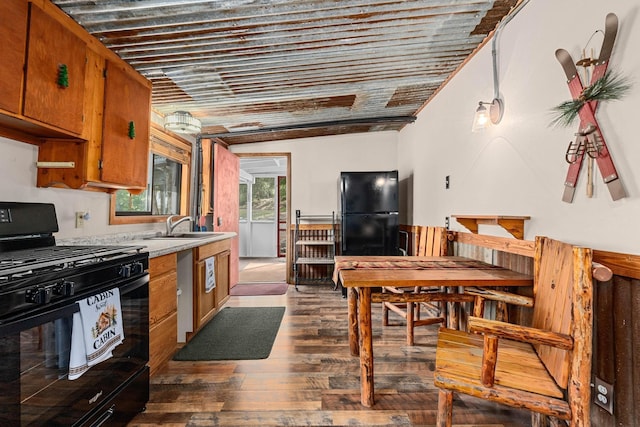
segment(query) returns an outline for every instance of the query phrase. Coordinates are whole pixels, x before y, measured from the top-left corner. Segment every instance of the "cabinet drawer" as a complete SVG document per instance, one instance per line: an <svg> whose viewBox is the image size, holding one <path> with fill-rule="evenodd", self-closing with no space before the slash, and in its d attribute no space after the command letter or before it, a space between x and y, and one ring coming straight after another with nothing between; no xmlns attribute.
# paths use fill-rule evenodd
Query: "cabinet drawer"
<svg viewBox="0 0 640 427"><path fill-rule="evenodd" d="M177 313L174 313L168 317L154 327L150 329L149 336L149 362L150 370L152 375L167 361L171 359L176 349L177 337Z"/></svg>
<svg viewBox="0 0 640 427"><path fill-rule="evenodd" d="M167 272L173 271L175 272L177 268L177 257L176 253L171 253L160 257L150 258L149 263L149 272L151 277L151 281L155 277L159 276Z"/></svg>
<svg viewBox="0 0 640 427"><path fill-rule="evenodd" d="M210 257L226 250L230 250L231 243L231 239L227 239L218 241L195 248L195 260L200 261Z"/></svg>

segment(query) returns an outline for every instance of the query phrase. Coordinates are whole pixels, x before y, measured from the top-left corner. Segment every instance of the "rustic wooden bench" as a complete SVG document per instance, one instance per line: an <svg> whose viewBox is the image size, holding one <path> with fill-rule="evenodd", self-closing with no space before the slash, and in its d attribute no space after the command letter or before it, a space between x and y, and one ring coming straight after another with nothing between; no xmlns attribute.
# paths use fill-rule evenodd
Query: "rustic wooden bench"
<svg viewBox="0 0 640 427"><path fill-rule="evenodd" d="M439 332L436 355L435 385L440 388L437 426L452 426L453 392L461 393L519 408L526 408L537 414L569 421L572 426L590 426L590 384L592 337L592 254L589 248L579 248L544 237L537 237L535 243L534 266L534 302L532 323L530 327L474 317L469 318L467 332L441 328ZM540 421L541 416L535 415L532 419Z"/></svg>

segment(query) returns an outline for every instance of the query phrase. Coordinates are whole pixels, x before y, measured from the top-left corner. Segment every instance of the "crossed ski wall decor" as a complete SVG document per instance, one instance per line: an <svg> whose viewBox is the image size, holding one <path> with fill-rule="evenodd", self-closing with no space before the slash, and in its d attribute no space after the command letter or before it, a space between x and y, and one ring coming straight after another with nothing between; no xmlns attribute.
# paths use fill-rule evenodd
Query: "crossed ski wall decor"
<svg viewBox="0 0 640 427"><path fill-rule="evenodd" d="M598 59L593 62L594 68L588 88L584 87L574 61L566 50L558 49L555 54L565 73L570 92L573 98L572 103L579 109L577 114L580 120L580 125L575 140L570 143L565 157L570 166L565 181L565 188L562 199L565 203L572 203L577 182L583 159L585 154L595 160L605 183L614 201L626 197L622 182L616 170L595 114L599 99L591 99L586 96L587 92L592 92L597 83L600 87L604 84L617 84L623 93L630 86L607 73L607 69L618 29L618 19L615 14L609 13L606 18L604 38ZM555 119L558 123L565 118Z"/></svg>

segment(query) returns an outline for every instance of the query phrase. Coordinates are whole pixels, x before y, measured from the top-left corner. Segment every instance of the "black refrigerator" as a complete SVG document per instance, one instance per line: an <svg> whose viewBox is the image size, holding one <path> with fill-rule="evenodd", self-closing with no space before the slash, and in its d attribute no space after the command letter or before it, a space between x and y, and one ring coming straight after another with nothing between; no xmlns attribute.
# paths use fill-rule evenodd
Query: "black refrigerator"
<svg viewBox="0 0 640 427"><path fill-rule="evenodd" d="M400 255L399 248L399 232L398 171L364 172L341 172L340 179L340 205L341 255Z"/></svg>

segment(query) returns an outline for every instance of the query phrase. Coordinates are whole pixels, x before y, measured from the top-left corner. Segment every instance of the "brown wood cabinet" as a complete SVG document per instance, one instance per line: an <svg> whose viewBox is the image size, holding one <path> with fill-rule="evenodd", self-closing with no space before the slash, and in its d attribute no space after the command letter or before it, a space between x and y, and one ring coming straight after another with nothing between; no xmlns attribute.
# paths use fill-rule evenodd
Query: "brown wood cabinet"
<svg viewBox="0 0 640 427"><path fill-rule="evenodd" d="M87 102L93 107L87 141L47 139L40 146L38 160L48 162L75 162L75 167L70 169L46 168L39 168L37 184L39 187L62 186L77 189L91 189L102 188L108 190L122 188L137 190L142 190L146 187L149 152L151 85L148 81L124 63L108 60L90 51L88 65L89 73L93 81L99 81L98 88Z"/></svg>
<svg viewBox="0 0 640 427"><path fill-rule="evenodd" d="M0 51L0 121L0 135L38 145L41 137L58 138L79 138L85 128L86 118L84 113L86 85L85 73L87 41L93 38L58 8L45 1L3 0L0 4L0 38L3 42L3 47ZM75 31L70 31L70 25L75 26ZM65 71L60 75L61 65Z"/></svg>
<svg viewBox="0 0 640 427"><path fill-rule="evenodd" d="M26 47L27 34L28 4L23 0L3 0L0 4L0 39L3 43L2 52L2 57L0 61L0 103L0 109L16 114L20 112L24 66Z"/></svg>
<svg viewBox="0 0 640 427"><path fill-rule="evenodd" d="M0 135L40 146L38 162L73 162L74 167L62 169L40 165L36 184L41 187L61 187L110 191L117 189L144 190L147 178L151 106L151 83L98 41L56 6L45 0L3 0L0 4L0 38L4 44L0 57Z"/></svg>
<svg viewBox="0 0 640 427"><path fill-rule="evenodd" d="M24 116L65 130L79 136L83 130L86 53L86 43L70 31L61 23L34 4L31 4L29 30L24 102L23 111Z"/></svg>
<svg viewBox="0 0 640 427"><path fill-rule="evenodd" d="M135 188L145 188L147 183L147 169L149 153L151 86L147 80L142 78L122 62L106 61L106 74L104 110L104 120L102 140L102 154L101 181L113 183Z"/></svg>
<svg viewBox="0 0 640 427"><path fill-rule="evenodd" d="M177 343L177 253L173 253L150 259L149 271L150 275L149 298L149 358L150 374L152 375L174 355Z"/></svg>
<svg viewBox="0 0 640 427"><path fill-rule="evenodd" d="M196 332L213 317L220 308L227 301L229 294L229 269L231 240L228 239L200 246L194 249L194 277L193 300L193 332ZM215 282L215 288L206 293L206 284L207 276L206 260L210 258L214 258Z"/></svg>

